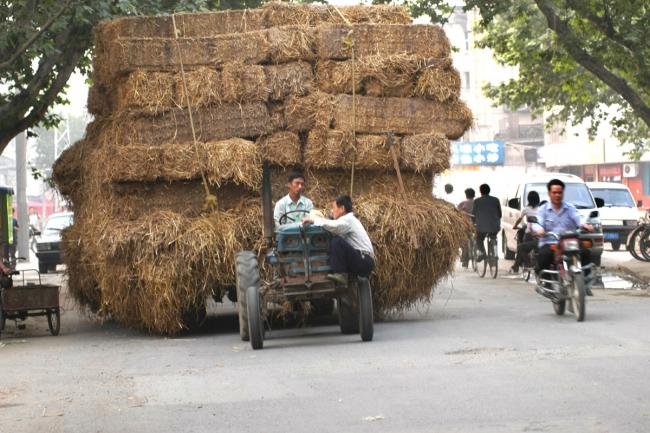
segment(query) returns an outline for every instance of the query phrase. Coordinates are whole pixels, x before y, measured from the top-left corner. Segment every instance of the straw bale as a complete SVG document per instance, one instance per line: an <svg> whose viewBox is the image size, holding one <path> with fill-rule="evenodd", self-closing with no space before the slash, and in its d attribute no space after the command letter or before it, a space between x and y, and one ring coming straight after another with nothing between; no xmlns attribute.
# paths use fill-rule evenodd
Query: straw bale
<svg viewBox="0 0 650 433"><path fill-rule="evenodd" d="M315 59L315 38L313 28L302 26L287 26L285 27L272 27L267 30L267 42L269 46L269 60L274 63L284 63L293 61L304 60L309 61Z"/></svg>
<svg viewBox="0 0 650 433"><path fill-rule="evenodd" d="M383 84L378 80L374 79L369 79L364 85L364 90L363 95L374 97L392 97L407 98L412 96L414 91L415 85L412 83L408 83L398 86L387 86Z"/></svg>
<svg viewBox="0 0 650 433"><path fill-rule="evenodd" d="M264 28L263 19L263 13L261 9L244 9L240 10L227 10L218 12L200 13L176 13L176 26L180 37L201 37L260 30ZM100 23L102 33L104 38L114 37L131 38L137 38L174 37L172 20L171 16L138 16L136 17L126 17Z"/></svg>
<svg viewBox="0 0 650 433"><path fill-rule="evenodd" d="M86 104L88 112L94 115L108 115L113 109L113 101L112 94L107 92L105 86L97 84L90 86L88 92L87 104Z"/></svg>
<svg viewBox="0 0 650 433"><path fill-rule="evenodd" d="M451 273L458 256L460 246L465 240L470 227L466 219L453 205L442 200L433 199L430 195L410 194L404 198L391 193L383 194L359 195L354 200L355 213L363 223L374 246L376 257L376 266L371 276L371 280L375 310L384 313L399 312L411 307L417 303L430 301L434 286ZM418 249L412 247L410 239L411 229L415 232L419 245Z"/></svg>
<svg viewBox="0 0 650 433"><path fill-rule="evenodd" d="M427 171L431 170L435 173L440 173L448 169L450 165L451 151L449 141L443 134L435 133L430 133L426 134L420 134L404 137L401 142L401 150L400 157L402 167L417 171Z"/></svg>
<svg viewBox="0 0 650 433"><path fill-rule="evenodd" d="M325 23L343 24L347 21L353 23L410 24L411 18L405 8L401 6L383 5L338 7L338 12L335 6L310 4L309 5L281 2L269 2L262 7L266 27L290 25L305 25L314 26Z"/></svg>
<svg viewBox="0 0 650 433"><path fill-rule="evenodd" d="M397 134L413 134L426 133L434 131L444 133L449 139L456 139L462 136L472 123L472 114L468 107L462 102L457 100L440 103L423 99L411 98L377 98L361 96L356 98L356 129L352 114L352 97L347 95L339 95L336 100L333 116L333 124L335 129L350 131L354 129L360 133L385 133L391 131Z"/></svg>
<svg viewBox="0 0 650 433"><path fill-rule="evenodd" d="M188 70L204 66L212 67L238 61L247 64L263 63L269 59L272 51L269 45L268 30L241 33L226 34L213 37L195 38L181 38L177 40L165 38L121 38L108 44L104 51L97 53L95 65L101 64L105 70L96 78L102 83L109 85L115 75L139 69L161 71L180 71L179 48L183 64ZM292 45L285 48L288 52ZM281 55L274 51L275 56Z"/></svg>
<svg viewBox="0 0 650 433"><path fill-rule="evenodd" d="M354 23L387 24L411 24L412 20L408 12L404 6L390 5L374 5L370 7L365 5L359 5L339 8L349 22Z"/></svg>
<svg viewBox="0 0 650 433"><path fill-rule="evenodd" d="M111 182L144 182L189 180L201 178L203 173L208 182L218 186L226 182L244 185L252 189L258 189L261 181L261 156L255 142L235 138L226 140L201 143L164 144L155 146L136 145L130 146L118 146L104 152L106 165L113 168L106 172L106 181Z"/></svg>
<svg viewBox="0 0 650 433"><path fill-rule="evenodd" d="M268 98L268 92L266 88L266 77L264 67L257 65L253 65L247 66L240 62L232 62L224 65L221 74L221 85L216 88L221 90L221 102L243 102L266 101Z"/></svg>
<svg viewBox="0 0 650 433"><path fill-rule="evenodd" d="M275 101L271 101L268 105L268 109L270 120L270 130L275 131L283 130L287 129L287 125L285 113L285 105L283 102Z"/></svg>
<svg viewBox="0 0 650 433"><path fill-rule="evenodd" d="M413 95L433 99L442 102L451 99L457 99L460 95L460 90L461 82L459 73L451 64L451 59L439 65L431 66L424 69L419 74Z"/></svg>
<svg viewBox="0 0 650 433"><path fill-rule="evenodd" d="M52 180L61 194L67 199L72 199L80 193L82 186L82 166L84 157L87 155L89 143L83 139L76 142L62 152L53 165L52 172Z"/></svg>
<svg viewBox="0 0 650 433"><path fill-rule="evenodd" d="M409 25L359 24L354 26L340 25L325 25L319 26L316 35L316 47L319 58L345 60L351 57L353 45L356 57L379 55L387 56L399 54L407 54L421 57L438 59L448 57L451 49L450 44L442 28L438 26L426 25Z"/></svg>
<svg viewBox="0 0 650 433"><path fill-rule="evenodd" d="M185 181L159 182L124 182L109 185L113 196L112 200L117 204L111 215L123 221L136 220L157 211L171 211L187 217L198 217L204 213L205 191L203 184L200 179ZM210 185L210 193L217 197L218 210L242 209L243 202L251 198L256 197L257 191L251 191L248 187L231 183L225 183L218 187Z"/></svg>
<svg viewBox="0 0 650 433"><path fill-rule="evenodd" d="M328 129L331 125L334 107L335 98L331 95L321 92L314 92L304 97L292 97L286 102L284 114L287 127L290 131L297 132L308 131L315 128Z"/></svg>
<svg viewBox="0 0 650 433"><path fill-rule="evenodd" d="M128 75L128 77L121 83L115 87L115 101L114 110L139 110L152 113L161 112L174 107L179 106L179 100L176 96L175 87L175 78L173 74L162 72L151 72L140 70L136 70Z"/></svg>
<svg viewBox="0 0 650 433"><path fill-rule="evenodd" d="M170 144L194 141L187 110L178 108L156 115L133 114L123 113L112 116L102 130L100 144L110 146L163 143ZM229 103L216 106L193 108L193 117L196 134L199 141L215 141L227 139L234 137L251 138L270 133L274 130L265 104L261 102L236 104Z"/></svg>
<svg viewBox="0 0 650 433"><path fill-rule="evenodd" d="M313 72L310 64L305 62L300 61L279 65L273 65L265 66L264 69L266 76L266 91L270 100L276 101L280 101L292 96L303 96L311 92L313 85Z"/></svg>
<svg viewBox="0 0 650 433"><path fill-rule="evenodd" d="M316 64L316 80L318 85L318 89L324 92L333 94L346 93L352 93L353 87L353 74L354 76L354 89L355 93L360 94L362 90L362 84L363 76L361 63L357 62L354 73L351 61L345 61L321 60Z"/></svg>
<svg viewBox="0 0 650 433"><path fill-rule="evenodd" d="M281 131L268 136L260 137L257 142L263 159L273 164L284 167L297 165L302 163L302 155L300 138L295 133L287 131Z"/></svg>

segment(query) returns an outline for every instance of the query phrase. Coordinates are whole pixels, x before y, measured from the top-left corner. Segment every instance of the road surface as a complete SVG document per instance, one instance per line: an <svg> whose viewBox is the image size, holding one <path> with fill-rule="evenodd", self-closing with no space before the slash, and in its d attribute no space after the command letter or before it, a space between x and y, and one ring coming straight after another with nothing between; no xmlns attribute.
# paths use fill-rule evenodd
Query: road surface
<svg viewBox="0 0 650 433"><path fill-rule="evenodd" d="M531 285L509 276L486 280L459 268L454 277L437 288L431 303L375 325L375 341L363 344L357 336L341 336L334 321L303 329L272 331L263 351L253 351L238 338L236 317L220 307L199 334L168 338L149 336L109 323L101 324L75 311L72 303L67 303L60 337L49 337L45 319L31 319L23 331L10 324L0 343L0 432L252 432L397 432L650 432L650 314L650 298L645 291L598 290L587 304L587 321L578 324L571 316L557 317L548 301L535 294Z"/></svg>

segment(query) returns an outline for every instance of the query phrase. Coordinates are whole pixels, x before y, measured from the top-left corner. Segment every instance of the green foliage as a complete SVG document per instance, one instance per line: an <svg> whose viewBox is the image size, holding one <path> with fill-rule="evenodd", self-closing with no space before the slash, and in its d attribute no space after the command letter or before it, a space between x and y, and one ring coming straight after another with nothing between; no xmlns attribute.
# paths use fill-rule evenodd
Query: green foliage
<svg viewBox="0 0 650 433"><path fill-rule="evenodd" d="M650 25L650 2L643 0L467 0L463 9L467 11L477 8L481 17L476 30L480 35L479 46L492 49L497 60L502 64L519 68L519 78L496 86L487 86L485 91L496 103L505 105L512 109L528 106L537 114L546 113L550 122L590 123L590 133L594 134L601 123L608 122L612 125L615 136L623 143L634 144L633 157L637 157L650 148ZM413 16L428 15L434 23L446 24L453 9L449 0L405 0L405 4ZM390 3L390 0L374 0L375 3Z"/></svg>
<svg viewBox="0 0 650 433"><path fill-rule="evenodd" d="M92 27L101 20L127 15L145 14L149 15L174 12L247 7L257 7L262 0L40 0L0 0L0 153L15 135L38 124L45 128L52 128L62 120L50 110L52 106L68 103L64 96L68 78L75 69L84 74L88 73L91 65Z"/></svg>

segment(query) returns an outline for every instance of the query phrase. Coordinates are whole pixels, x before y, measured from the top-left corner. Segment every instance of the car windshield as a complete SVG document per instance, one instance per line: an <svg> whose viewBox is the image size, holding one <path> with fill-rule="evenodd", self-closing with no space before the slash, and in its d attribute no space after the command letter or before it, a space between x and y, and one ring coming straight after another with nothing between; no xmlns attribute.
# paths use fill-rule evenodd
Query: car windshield
<svg viewBox="0 0 650 433"><path fill-rule="evenodd" d="M592 192L595 197L604 199L604 207L625 207L632 208L636 207L634 200L631 195L629 191L625 189L613 188L607 188L603 189L597 188L599 189L592 189Z"/></svg>
<svg viewBox="0 0 650 433"><path fill-rule="evenodd" d="M51 216L47 221L44 231L50 233L59 232L67 227L72 224L72 215L61 215L59 216Z"/></svg>
<svg viewBox="0 0 650 433"><path fill-rule="evenodd" d="M578 209L591 209L596 207L593 199L586 184L580 183L566 183L565 186L564 197L564 201L573 205ZM541 201L548 201L547 187L546 183L536 183L527 185L525 198L529 192L534 190L538 192Z"/></svg>

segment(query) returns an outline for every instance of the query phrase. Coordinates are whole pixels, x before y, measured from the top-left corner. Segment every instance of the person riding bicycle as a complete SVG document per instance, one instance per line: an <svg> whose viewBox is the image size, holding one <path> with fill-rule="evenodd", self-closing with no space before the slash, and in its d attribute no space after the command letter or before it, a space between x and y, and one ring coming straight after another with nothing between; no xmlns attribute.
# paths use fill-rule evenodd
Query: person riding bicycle
<svg viewBox="0 0 650 433"><path fill-rule="evenodd" d="M468 188L464 190L466 199L458 204L457 208L465 214L469 218L473 218L472 213L475 195L475 190L472 188ZM463 269L468 267L470 252L467 243L464 243L461 248L461 262Z"/></svg>
<svg viewBox="0 0 650 433"><path fill-rule="evenodd" d="M527 207L523 209L520 216L516 221L512 227L515 228L523 221L524 224L520 230L523 232L520 239L518 232L518 243L515 261L511 269L512 273L519 273L519 267L523 264L524 260L537 245L537 241L530 232L530 224L527 224L527 217L536 216L540 203L540 197L537 191L532 190L528 193L527 197L528 203Z"/></svg>
<svg viewBox="0 0 650 433"><path fill-rule="evenodd" d="M489 195L490 189L488 184L483 184L478 188L482 196L474 200L472 213L474 216L477 234L476 236L477 244L480 254L476 261L481 262L485 257L485 252L484 241L487 236L491 238L495 239L500 229L500 222L502 215L500 202L497 198Z"/></svg>
<svg viewBox="0 0 650 433"><path fill-rule="evenodd" d="M550 232L555 233L559 235L565 232L581 229L592 232L594 229L592 225L584 222L580 214L574 206L563 201L565 185L560 179L553 179L548 182L547 187L548 195L550 201L540 206L537 213L537 223L531 224L532 233L540 239L538 244L539 250L536 271L550 269L554 261L554 251L551 249L551 245L557 243L557 239L551 238L545 235ZM581 249L580 253L582 266L588 265L591 261L591 255L589 249ZM592 296L591 290L587 287L587 295ZM585 270L585 276L589 275L589 270Z"/></svg>
<svg viewBox="0 0 650 433"><path fill-rule="evenodd" d="M289 173L287 186L288 190L288 194L282 198L275 204L274 213L274 219L276 227L289 223L300 222L304 217L308 216L313 207L312 201L308 198L302 195L306 183L304 174L297 171Z"/></svg>

